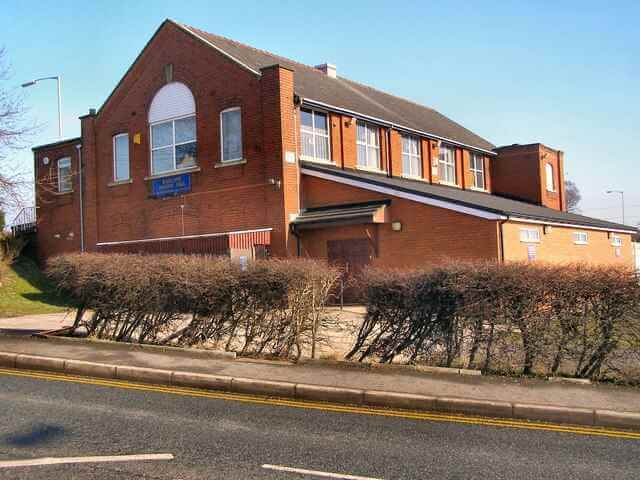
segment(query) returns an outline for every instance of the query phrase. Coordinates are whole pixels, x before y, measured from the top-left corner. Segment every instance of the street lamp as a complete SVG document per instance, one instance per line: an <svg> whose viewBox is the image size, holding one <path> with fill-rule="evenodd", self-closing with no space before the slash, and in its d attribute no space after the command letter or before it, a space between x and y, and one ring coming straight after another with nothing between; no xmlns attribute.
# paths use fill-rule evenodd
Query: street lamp
<svg viewBox="0 0 640 480"><path fill-rule="evenodd" d="M624 195L624 191L620 190L607 190L606 193L609 194L616 193L620 194L621 198L622 206L622 224L625 224L625 208Z"/></svg>
<svg viewBox="0 0 640 480"><path fill-rule="evenodd" d="M52 76L50 77L45 77L36 79L25 83L21 85L24 88L26 88L34 85L38 82L45 80L56 80L57 84L58 111L58 120L59 134L59 138L62 139L63 133L62 121L61 100L61 76Z"/></svg>

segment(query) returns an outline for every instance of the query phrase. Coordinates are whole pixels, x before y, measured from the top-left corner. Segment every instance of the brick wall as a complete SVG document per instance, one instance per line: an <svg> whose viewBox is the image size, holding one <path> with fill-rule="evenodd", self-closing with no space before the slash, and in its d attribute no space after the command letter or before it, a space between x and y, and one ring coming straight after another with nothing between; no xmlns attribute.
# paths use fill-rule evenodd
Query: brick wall
<svg viewBox="0 0 640 480"><path fill-rule="evenodd" d="M80 230L79 177L78 173L79 165L78 151L76 147L78 140L47 148L34 151L34 169L36 181L37 233L38 256L44 258L54 254L80 250ZM67 157L71 157L72 183L72 192L58 193L58 179L57 170L58 160ZM44 157L49 158L49 163L45 166L43 162Z"/></svg>
<svg viewBox="0 0 640 480"><path fill-rule="evenodd" d="M515 145L497 148L498 157L493 159L491 180L493 184L492 188L495 193L509 197L549 207L558 210L566 210L566 201L564 193L564 171L563 152L555 150L540 144L532 144L528 145ZM546 162L550 164L553 169L555 191L548 191L546 187L546 175L545 166Z"/></svg>
<svg viewBox="0 0 640 480"><path fill-rule="evenodd" d="M496 222L410 201L340 184L330 181L302 175L303 206L308 207L392 198L389 214L390 221L402 223L402 232L392 232L391 223L373 225L344 227L306 231L302 233L303 255L326 258L326 241L332 239L369 238L373 246L377 244L378 256L373 260L373 265L404 268L433 264L452 258L467 260L498 260L498 235Z"/></svg>
<svg viewBox="0 0 640 480"><path fill-rule="evenodd" d="M283 190L269 180L281 180L288 175L286 185L295 185L296 166L287 170L283 162L284 149L294 150L293 114L284 115L283 105L293 106L293 74L277 67L259 77L167 21L158 31L97 115L82 117L83 152L86 178L85 199L86 244L89 251L95 249L96 243L162 237L203 234L268 227L273 227L273 248L281 254L286 251L287 233ZM195 97L197 121L197 163L200 170L192 173L192 191L184 196L165 199L150 198L150 152L147 113L155 93L166 83L164 69L167 64L173 65L173 80L187 85ZM244 165L220 166L220 111L233 106L241 106ZM113 134L128 132L131 183L113 184ZM38 213L43 222L42 235L48 238L53 234L52 219L67 216L57 207L62 201L75 202L78 196L75 192L69 199L42 206ZM297 193L287 191L287 210L297 209ZM47 254L54 253L59 249L47 246ZM139 144L132 142L138 134L141 140Z"/></svg>
<svg viewBox="0 0 640 480"><path fill-rule="evenodd" d="M528 261L528 244L520 241L520 229L525 228L534 228L540 231L540 243L533 243L537 261L558 262L587 262L605 264L633 266L633 255L630 234L617 234L622 240L622 247L620 247L620 256L616 256L616 249L611 243L608 232L575 228L553 226L549 232L545 234L542 225L511 222L506 222L503 226L503 238L506 261ZM576 245L573 240L572 234L576 231L588 232L588 245Z"/></svg>

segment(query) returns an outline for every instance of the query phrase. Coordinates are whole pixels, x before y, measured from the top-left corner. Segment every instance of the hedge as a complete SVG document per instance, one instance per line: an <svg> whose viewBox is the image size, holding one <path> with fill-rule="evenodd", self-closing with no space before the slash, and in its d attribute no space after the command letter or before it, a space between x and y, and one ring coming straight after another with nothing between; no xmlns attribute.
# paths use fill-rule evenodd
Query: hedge
<svg viewBox="0 0 640 480"><path fill-rule="evenodd" d="M440 267L409 272L371 269L365 275L367 313L352 350L346 355L349 359L385 362L402 361L410 363L421 362L443 366L455 366L512 373L573 376L583 378L613 378L640 382L640 287L636 275L630 269L582 264L554 265L523 263L451 263Z"/></svg>
<svg viewBox="0 0 640 480"><path fill-rule="evenodd" d="M324 340L317 334L333 319L324 311L332 287L340 273L325 264L309 260L267 260L252 262L244 268L238 263L227 258L207 256L108 254L72 254L50 258L46 272L61 290L81 306L76 317L76 325L80 325L84 310L94 311L91 320L85 323L90 335L105 339L145 343L169 343L182 346L207 344L245 354L262 354L299 358L304 349L315 349L317 343Z"/></svg>

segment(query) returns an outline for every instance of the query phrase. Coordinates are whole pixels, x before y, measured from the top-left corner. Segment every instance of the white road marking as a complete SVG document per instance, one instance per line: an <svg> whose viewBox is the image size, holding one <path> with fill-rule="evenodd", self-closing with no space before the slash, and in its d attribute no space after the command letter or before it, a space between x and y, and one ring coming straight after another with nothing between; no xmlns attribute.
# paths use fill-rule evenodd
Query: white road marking
<svg viewBox="0 0 640 480"><path fill-rule="evenodd" d="M263 464L261 468L272 470L294 473L316 476L320 477L337 479L348 480L383 480L378 478L358 476L338 473L334 473L310 470L281 466L267 464Z"/></svg>
<svg viewBox="0 0 640 480"><path fill-rule="evenodd" d="M171 460L175 457L171 454L162 453L164 454L142 454L130 455L108 456L69 457L49 457L25 460L3 461L0 462L0 468L10 468L36 466L53 465L65 464L86 463L118 462L135 461L164 460Z"/></svg>

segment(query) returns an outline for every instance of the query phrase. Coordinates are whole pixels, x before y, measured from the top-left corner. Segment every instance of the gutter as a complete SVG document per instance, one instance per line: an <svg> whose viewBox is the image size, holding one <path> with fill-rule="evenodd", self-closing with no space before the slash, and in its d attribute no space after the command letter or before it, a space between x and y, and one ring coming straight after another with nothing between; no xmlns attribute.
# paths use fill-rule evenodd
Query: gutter
<svg viewBox="0 0 640 480"><path fill-rule="evenodd" d="M428 138L446 142L457 146L464 147L471 150L484 153L493 156L497 156L496 152L467 144L445 137L415 129L391 122L375 117L325 103L311 99L300 97L301 104L311 107L318 107L327 110L335 111L337 113L343 113L354 117L373 122L386 127L391 128L408 133L417 134Z"/></svg>

